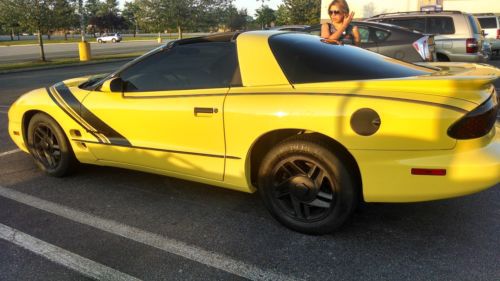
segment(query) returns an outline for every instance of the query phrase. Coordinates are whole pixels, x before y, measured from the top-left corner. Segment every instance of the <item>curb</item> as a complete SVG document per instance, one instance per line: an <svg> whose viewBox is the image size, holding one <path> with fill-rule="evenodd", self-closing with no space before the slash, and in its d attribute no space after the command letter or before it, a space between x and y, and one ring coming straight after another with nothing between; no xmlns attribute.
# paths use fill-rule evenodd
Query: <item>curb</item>
<svg viewBox="0 0 500 281"><path fill-rule="evenodd" d="M48 66L36 67L24 68L9 70L0 70L0 75L18 73L34 71L43 70L48 70L53 69L70 67L77 66L83 66L101 64L116 62L125 61L129 61L135 58L136 57L129 57L131 58L126 58L112 59L99 61L89 62L81 62L71 63L56 65Z"/></svg>
<svg viewBox="0 0 500 281"><path fill-rule="evenodd" d="M22 44L16 45L0 46L0 48L14 47L35 46L39 46L39 45L35 43L36 44ZM118 44L124 42L124 43L137 42L149 42L153 41L156 42L156 39L151 39L153 40L130 40L122 41L116 44ZM59 43L44 43L44 46L48 45L52 45L71 44L77 44L80 42L63 42ZM97 42L89 42L87 43L94 44L101 44ZM164 40L168 40L170 39L166 39ZM103 44L105 44L106 43L101 43Z"/></svg>

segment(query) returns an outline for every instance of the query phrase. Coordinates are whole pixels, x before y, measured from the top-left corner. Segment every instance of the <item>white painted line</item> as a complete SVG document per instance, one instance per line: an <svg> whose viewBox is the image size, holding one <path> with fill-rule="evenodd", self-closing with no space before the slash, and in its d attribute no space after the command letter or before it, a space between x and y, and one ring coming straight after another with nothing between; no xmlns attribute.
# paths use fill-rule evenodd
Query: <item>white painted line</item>
<svg viewBox="0 0 500 281"><path fill-rule="evenodd" d="M24 233L5 225L0 224L0 239L5 240L43 257L51 261L64 266L80 273L88 277L98 280L141 280L134 277L93 261L36 238Z"/></svg>
<svg viewBox="0 0 500 281"><path fill-rule="evenodd" d="M0 109L0 113L7 114L7 112L5 111L1 111Z"/></svg>
<svg viewBox="0 0 500 281"><path fill-rule="evenodd" d="M14 150L3 152L0 153L0 157L1 157L13 154L21 151L20 149L16 149Z"/></svg>
<svg viewBox="0 0 500 281"><path fill-rule="evenodd" d="M8 108L11 106L5 105L0 105L0 108Z"/></svg>
<svg viewBox="0 0 500 281"><path fill-rule="evenodd" d="M269 270L264 270L252 265L232 258L225 255L210 251L170 238L149 232L111 220L102 218L61 205L38 198L0 186L0 196L7 198L32 207L45 211L88 226L141 243L185 258L239 276L252 280L300 280L300 279Z"/></svg>

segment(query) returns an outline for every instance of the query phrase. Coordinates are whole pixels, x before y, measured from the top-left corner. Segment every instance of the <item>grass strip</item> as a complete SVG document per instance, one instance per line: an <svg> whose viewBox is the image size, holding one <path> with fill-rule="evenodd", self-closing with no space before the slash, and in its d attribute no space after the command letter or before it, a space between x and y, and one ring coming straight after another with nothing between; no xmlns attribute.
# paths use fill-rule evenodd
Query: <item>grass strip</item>
<svg viewBox="0 0 500 281"><path fill-rule="evenodd" d="M0 46L5 46L28 45L38 45L38 39L33 39L31 40L24 40L4 41L0 41ZM60 39L54 39L48 40L44 37L44 45L48 44L65 43L77 43L81 41L81 38L68 38L68 40ZM143 40L152 41L156 41L158 37L150 36L139 36L135 37L124 37L122 42L139 41L145 41ZM173 40L178 39L177 35L163 35L160 37L164 40ZM97 42L95 38L87 38L87 42ZM194 36L184 36L184 38L189 38Z"/></svg>
<svg viewBox="0 0 500 281"><path fill-rule="evenodd" d="M133 52L135 53L121 54L111 55L93 56L91 61L85 62L80 62L79 58L67 58L55 59L44 62L38 60L36 61L21 62L17 63L1 64L0 67L0 71L14 70L28 68L33 68L50 66L63 65L83 65L94 62L102 62L110 60L130 58L134 58L140 56L145 52Z"/></svg>

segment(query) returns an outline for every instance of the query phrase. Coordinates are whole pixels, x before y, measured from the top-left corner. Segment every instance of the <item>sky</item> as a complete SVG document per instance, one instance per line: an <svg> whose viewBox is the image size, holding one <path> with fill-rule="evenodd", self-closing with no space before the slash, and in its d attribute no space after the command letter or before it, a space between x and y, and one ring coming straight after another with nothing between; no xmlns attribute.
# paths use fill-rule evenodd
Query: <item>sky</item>
<svg viewBox="0 0 500 281"><path fill-rule="evenodd" d="M253 0L235 0L234 2L235 6L239 9L244 8L246 8L248 12L248 15L255 17L255 10L260 7L262 2L261 1ZM282 3L282 0L265 0L265 5L266 5L273 9L276 9L278 5ZM123 8L124 3L130 1L124 0L119 0L121 8L122 6Z"/></svg>

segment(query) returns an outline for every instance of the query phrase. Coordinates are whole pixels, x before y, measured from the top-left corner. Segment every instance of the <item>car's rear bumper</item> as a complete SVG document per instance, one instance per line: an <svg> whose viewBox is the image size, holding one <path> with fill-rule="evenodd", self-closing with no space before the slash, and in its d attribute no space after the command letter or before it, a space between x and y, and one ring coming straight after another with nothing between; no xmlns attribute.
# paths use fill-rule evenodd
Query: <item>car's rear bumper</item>
<svg viewBox="0 0 500 281"><path fill-rule="evenodd" d="M480 63L487 62L489 58L487 54L481 53L477 53L473 54L449 54L448 56L451 62L469 62Z"/></svg>
<svg viewBox="0 0 500 281"><path fill-rule="evenodd" d="M500 182L500 134L496 134L494 129L488 136L480 139L468 141L458 141L456 146L453 150L431 151L351 151L357 161L361 171L363 186L363 194L366 202L414 202L448 198L461 196L474 193L494 186ZM431 169L446 169L446 176L419 176L411 174L412 168Z"/></svg>

